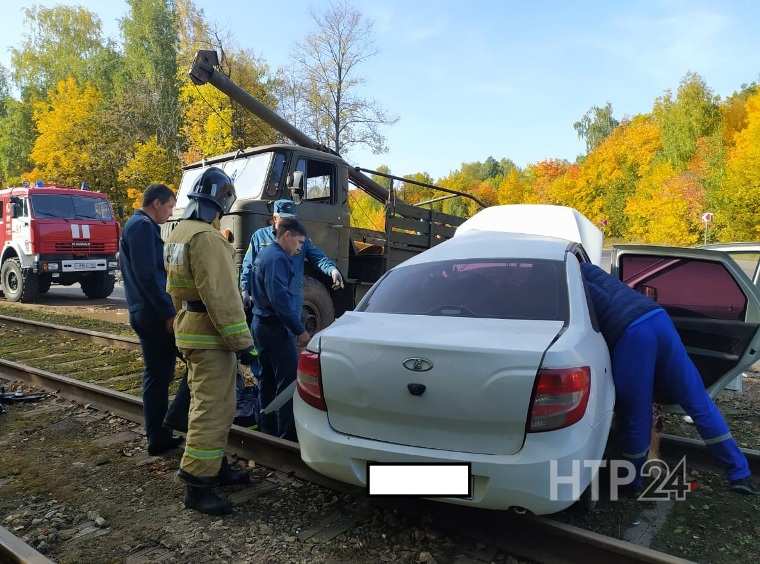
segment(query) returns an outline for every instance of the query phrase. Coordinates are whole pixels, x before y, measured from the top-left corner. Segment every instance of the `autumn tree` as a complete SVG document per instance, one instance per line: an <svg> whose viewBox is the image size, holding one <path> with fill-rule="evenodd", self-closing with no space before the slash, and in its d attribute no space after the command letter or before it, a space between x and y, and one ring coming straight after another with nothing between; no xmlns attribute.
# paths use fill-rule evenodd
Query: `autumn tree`
<svg viewBox="0 0 760 564"><path fill-rule="evenodd" d="M375 101L361 96L358 91L365 80L360 74L360 66L377 53L372 37L372 23L346 1L338 0L329 6L323 14L312 14L316 30L298 44L294 53L294 60L300 70L304 84L303 94L310 116L308 123L311 129L310 133L320 142L339 153L356 146L366 146L376 153L388 151L382 128L396 122L397 118L390 115Z"/></svg>
<svg viewBox="0 0 760 564"><path fill-rule="evenodd" d="M61 82L50 92L46 101L35 102L33 117L38 133L31 154L35 167L30 176L67 185L77 186L83 181L87 181L94 187L99 187L99 156L93 150L94 141L98 136L96 113L101 102L101 95L93 85L89 84L80 87L72 76Z"/></svg>
<svg viewBox="0 0 760 564"><path fill-rule="evenodd" d="M174 190L178 184L179 176L179 171L176 158L157 142L157 136L153 136L145 142L137 144L133 150L133 156L119 172L119 181L126 187L128 200L135 209L142 206L142 196L145 189L149 184L158 182L166 184Z"/></svg>
<svg viewBox="0 0 760 564"><path fill-rule="evenodd" d="M719 207L716 211L717 226L721 240L757 240L760 236L760 91L750 96L746 102L746 126L734 135L734 145L729 151L726 163L726 176L717 198Z"/></svg>

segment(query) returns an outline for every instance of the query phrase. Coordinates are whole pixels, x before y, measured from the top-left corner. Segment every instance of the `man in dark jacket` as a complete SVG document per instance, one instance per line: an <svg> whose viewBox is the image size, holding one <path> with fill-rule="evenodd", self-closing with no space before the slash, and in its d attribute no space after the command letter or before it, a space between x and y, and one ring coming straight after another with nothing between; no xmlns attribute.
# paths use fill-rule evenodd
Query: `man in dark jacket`
<svg viewBox="0 0 760 564"><path fill-rule="evenodd" d="M713 455L726 469L730 489L745 494L756 494L747 461L731 434L719 410L706 391L701 376L688 354L669 316L658 304L594 265L582 264L581 269L601 330L610 350L616 395L615 411L619 418L623 455L633 463L637 471L633 489L640 489L642 481L640 470L645 460L650 446L652 422L652 404L655 391L663 392L681 406L693 419L701 436Z"/></svg>
<svg viewBox="0 0 760 564"><path fill-rule="evenodd" d="M306 238L306 230L295 218L285 218L278 223L275 243L260 250L253 264L253 334L262 367L260 405L264 408L296 379L298 356L296 345L301 346L308 344L309 338L301 320L300 299L293 289L294 266L291 258L300 252ZM276 414L264 415L261 419L261 431L283 438L296 440L293 416L292 401L288 401Z"/></svg>
<svg viewBox="0 0 760 564"><path fill-rule="evenodd" d="M144 418L149 451L150 455L157 455L177 447L182 442L181 438L173 437L170 429L164 426L168 403L168 389L174 374L176 359L176 348L173 335L174 307L166 289L166 274L163 257L163 243L161 239L159 225L165 223L171 215L176 201L174 193L164 184L151 184L144 192L142 207L126 222L120 241L120 263L128 306L130 323L140 340L144 358L143 391ZM179 391L178 396L184 396L186 392Z"/></svg>

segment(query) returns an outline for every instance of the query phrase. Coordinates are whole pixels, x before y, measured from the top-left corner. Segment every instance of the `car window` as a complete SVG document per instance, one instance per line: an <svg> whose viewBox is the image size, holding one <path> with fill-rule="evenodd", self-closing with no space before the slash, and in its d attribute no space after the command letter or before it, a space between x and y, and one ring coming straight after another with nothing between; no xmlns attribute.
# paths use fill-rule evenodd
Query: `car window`
<svg viewBox="0 0 760 564"><path fill-rule="evenodd" d="M714 261L646 255L625 254L620 257L620 279L631 287L648 296L664 307L673 316L734 320L744 320L747 302L746 297L734 278L721 262Z"/></svg>
<svg viewBox="0 0 760 564"><path fill-rule="evenodd" d="M568 321L568 299L564 263L560 261L523 259L475 259L432 262L401 267L391 271L377 283L357 307L357 311L419 315L511 319L548 320Z"/></svg>
<svg viewBox="0 0 760 564"><path fill-rule="evenodd" d="M296 170L301 171L305 180L305 190L303 199L311 201L321 201L327 203L331 202L332 188L335 176L335 166L331 163L308 159L299 159L296 166Z"/></svg>
<svg viewBox="0 0 760 564"><path fill-rule="evenodd" d="M738 264L751 280L753 279L760 257L760 253L756 252L733 251L728 253L731 258Z"/></svg>

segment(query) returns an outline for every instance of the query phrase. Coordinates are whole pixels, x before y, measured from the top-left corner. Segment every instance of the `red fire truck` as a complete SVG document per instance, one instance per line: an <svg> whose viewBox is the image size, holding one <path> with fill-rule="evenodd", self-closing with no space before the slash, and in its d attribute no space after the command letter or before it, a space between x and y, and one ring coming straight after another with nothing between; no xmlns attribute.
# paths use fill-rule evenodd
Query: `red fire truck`
<svg viewBox="0 0 760 564"><path fill-rule="evenodd" d="M84 182L82 190L39 183L35 185L0 190L0 288L9 301L33 302L37 296L48 291L52 283L64 285L79 283L85 295L90 299L105 298L112 293L115 280L114 273L118 268L117 253L120 227L113 214L112 206L105 194L88 191Z"/></svg>

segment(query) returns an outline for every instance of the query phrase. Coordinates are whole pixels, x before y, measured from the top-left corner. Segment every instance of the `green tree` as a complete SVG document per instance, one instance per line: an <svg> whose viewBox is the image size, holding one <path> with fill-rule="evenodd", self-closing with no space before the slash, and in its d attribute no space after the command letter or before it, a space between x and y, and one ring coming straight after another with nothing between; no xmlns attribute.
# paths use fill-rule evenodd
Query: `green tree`
<svg viewBox="0 0 760 564"><path fill-rule="evenodd" d="M103 43L101 21L94 13L80 6L59 6L50 8L35 6L24 10L27 31L20 47L11 49L13 76L23 95L38 98L43 96L60 81L72 76L79 82L90 81L98 84L103 72L112 72L107 63L116 55L112 45Z"/></svg>
<svg viewBox="0 0 760 564"><path fill-rule="evenodd" d="M0 175L2 183L6 185L19 183L22 172L31 169L30 155L36 135L36 129L32 117L32 107L30 103L16 100L11 97L5 97L3 104L3 114L0 118Z"/></svg>
<svg viewBox="0 0 760 564"><path fill-rule="evenodd" d="M612 104L608 102L604 107L594 106L588 110L581 119L573 124L579 138L585 141L587 154L591 152L606 138L610 135L615 128L620 124L613 116Z"/></svg>
<svg viewBox="0 0 760 564"><path fill-rule="evenodd" d="M177 60L178 34L174 4L169 0L128 0L129 13L121 22L123 41L125 78L119 93L121 97L131 97L139 113L140 128L142 132L141 138L132 140L131 144L146 140L155 134L160 144L176 154L179 153L179 127L180 123L179 86L177 75Z"/></svg>
<svg viewBox="0 0 760 564"><path fill-rule="evenodd" d="M698 138L709 136L718 131L721 117L717 98L698 74L688 73L681 81L675 99L669 91L656 100L652 114L661 131L663 156L678 170L683 170L696 151Z"/></svg>

